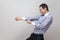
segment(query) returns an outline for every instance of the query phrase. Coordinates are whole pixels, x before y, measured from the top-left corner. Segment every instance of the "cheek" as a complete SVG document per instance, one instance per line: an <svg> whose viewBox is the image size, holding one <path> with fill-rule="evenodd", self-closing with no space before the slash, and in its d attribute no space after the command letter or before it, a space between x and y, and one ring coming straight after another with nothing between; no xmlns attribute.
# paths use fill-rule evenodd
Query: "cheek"
<svg viewBox="0 0 60 40"><path fill-rule="evenodd" d="M45 12L45 10L42 10L42 12Z"/></svg>
<svg viewBox="0 0 60 40"><path fill-rule="evenodd" d="M42 12L44 12L44 10L39 11Z"/></svg>
<svg viewBox="0 0 60 40"><path fill-rule="evenodd" d="M39 11L42 13L44 13L44 10L42 9Z"/></svg>

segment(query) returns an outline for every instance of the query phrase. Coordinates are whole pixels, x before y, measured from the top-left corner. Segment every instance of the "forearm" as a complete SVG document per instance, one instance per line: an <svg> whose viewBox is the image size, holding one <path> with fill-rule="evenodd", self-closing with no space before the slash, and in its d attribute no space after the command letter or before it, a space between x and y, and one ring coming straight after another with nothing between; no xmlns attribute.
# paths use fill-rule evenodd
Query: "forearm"
<svg viewBox="0 0 60 40"><path fill-rule="evenodd" d="M33 17L22 17L23 20L28 20L33 21L39 19L40 16L35 16Z"/></svg>

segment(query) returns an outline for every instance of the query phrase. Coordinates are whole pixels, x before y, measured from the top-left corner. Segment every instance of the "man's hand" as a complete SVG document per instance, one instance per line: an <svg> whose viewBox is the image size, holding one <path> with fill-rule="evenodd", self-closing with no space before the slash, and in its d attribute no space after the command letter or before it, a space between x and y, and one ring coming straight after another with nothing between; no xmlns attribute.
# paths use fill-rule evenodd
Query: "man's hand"
<svg viewBox="0 0 60 40"><path fill-rule="evenodd" d="M23 19L19 17L16 17L15 20L18 21Z"/></svg>
<svg viewBox="0 0 60 40"><path fill-rule="evenodd" d="M29 20L25 21L30 24L31 24L31 21Z"/></svg>

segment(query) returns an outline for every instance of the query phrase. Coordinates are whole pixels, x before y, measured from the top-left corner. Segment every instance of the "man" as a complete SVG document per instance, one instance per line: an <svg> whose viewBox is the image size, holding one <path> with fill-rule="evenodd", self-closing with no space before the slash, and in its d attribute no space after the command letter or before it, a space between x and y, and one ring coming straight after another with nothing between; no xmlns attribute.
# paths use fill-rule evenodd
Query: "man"
<svg viewBox="0 0 60 40"><path fill-rule="evenodd" d="M51 14L50 15L49 10L47 4L44 3L39 6L39 10L41 14L42 15L38 15L34 17L27 17L29 18L24 17L20 18L21 17L16 17L16 21L23 20L27 21L26 22L35 26L34 30L30 37L25 40L44 40L44 34L50 26L52 24L53 18Z"/></svg>

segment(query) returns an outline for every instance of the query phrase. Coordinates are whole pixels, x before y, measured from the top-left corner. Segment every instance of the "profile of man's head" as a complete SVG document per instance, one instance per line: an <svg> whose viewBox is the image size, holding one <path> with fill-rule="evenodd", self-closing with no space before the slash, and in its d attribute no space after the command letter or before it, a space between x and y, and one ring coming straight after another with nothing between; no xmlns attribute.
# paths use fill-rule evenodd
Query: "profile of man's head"
<svg viewBox="0 0 60 40"><path fill-rule="evenodd" d="M47 4L43 3L40 5L39 4L39 9L40 13L44 14L49 11L48 6Z"/></svg>

